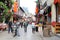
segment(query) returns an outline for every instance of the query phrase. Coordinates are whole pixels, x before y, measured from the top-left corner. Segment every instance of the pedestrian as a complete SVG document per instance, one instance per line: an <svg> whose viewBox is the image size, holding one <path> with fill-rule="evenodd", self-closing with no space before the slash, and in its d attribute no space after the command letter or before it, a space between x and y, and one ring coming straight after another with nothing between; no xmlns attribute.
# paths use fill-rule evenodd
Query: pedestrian
<svg viewBox="0 0 60 40"><path fill-rule="evenodd" d="M27 32L27 28L28 24L25 20L24 25L24 31Z"/></svg>
<svg viewBox="0 0 60 40"><path fill-rule="evenodd" d="M17 36L20 36L20 23L18 19L17 24Z"/></svg>
<svg viewBox="0 0 60 40"><path fill-rule="evenodd" d="M16 25L14 37L16 36L20 36L19 29L19 23L20 25L19 21L14 21L15 27Z"/></svg>
<svg viewBox="0 0 60 40"><path fill-rule="evenodd" d="M36 23L32 22L32 33L35 33L35 24Z"/></svg>
<svg viewBox="0 0 60 40"><path fill-rule="evenodd" d="M23 23L22 19L20 23L21 29L23 25Z"/></svg>
<svg viewBox="0 0 60 40"><path fill-rule="evenodd" d="M37 25L36 28L36 32L38 32L38 27ZM38 23L36 23L36 25L40 24Z"/></svg>
<svg viewBox="0 0 60 40"><path fill-rule="evenodd" d="M14 37L16 36L20 36L19 33L19 29L18 31L19 26L19 22L18 21L14 21L15 31Z"/></svg>
<svg viewBox="0 0 60 40"><path fill-rule="evenodd" d="M8 25L8 33L10 33L10 30L13 34L12 22L13 21L9 20Z"/></svg>

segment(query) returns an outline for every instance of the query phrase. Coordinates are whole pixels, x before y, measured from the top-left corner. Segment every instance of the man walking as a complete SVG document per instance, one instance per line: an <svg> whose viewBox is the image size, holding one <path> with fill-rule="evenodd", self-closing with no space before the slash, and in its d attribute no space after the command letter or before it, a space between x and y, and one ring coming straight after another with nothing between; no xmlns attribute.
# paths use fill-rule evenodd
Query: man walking
<svg viewBox="0 0 60 40"><path fill-rule="evenodd" d="M19 31L19 21L14 21L14 25L17 27L15 27L15 31L14 38L16 36L20 36Z"/></svg>
<svg viewBox="0 0 60 40"><path fill-rule="evenodd" d="M12 22L11 19L8 24L9 25L8 28L8 33L10 33L10 30L13 34Z"/></svg>
<svg viewBox="0 0 60 40"><path fill-rule="evenodd" d="M24 23L24 31L27 32L27 28L28 24L26 20Z"/></svg>

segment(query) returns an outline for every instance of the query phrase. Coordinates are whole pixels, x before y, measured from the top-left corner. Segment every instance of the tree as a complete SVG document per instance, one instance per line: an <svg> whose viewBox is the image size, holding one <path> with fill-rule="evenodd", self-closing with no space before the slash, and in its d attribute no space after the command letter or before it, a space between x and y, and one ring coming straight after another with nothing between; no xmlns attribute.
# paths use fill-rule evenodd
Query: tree
<svg viewBox="0 0 60 40"><path fill-rule="evenodd" d="M13 3L12 0L0 0L0 17L1 15L0 19L1 17L0 22L1 22L5 21L8 16L9 18L12 14L13 13L8 11L11 9Z"/></svg>
<svg viewBox="0 0 60 40"><path fill-rule="evenodd" d="M8 12L8 9L6 5L5 6L3 2L0 2L0 12L1 10L0 14L2 18L2 22L5 18L5 16ZM2 13L2 14L1 15L1 13Z"/></svg>
<svg viewBox="0 0 60 40"><path fill-rule="evenodd" d="M10 9L11 9L13 2L12 0L0 0L0 2L2 2Z"/></svg>

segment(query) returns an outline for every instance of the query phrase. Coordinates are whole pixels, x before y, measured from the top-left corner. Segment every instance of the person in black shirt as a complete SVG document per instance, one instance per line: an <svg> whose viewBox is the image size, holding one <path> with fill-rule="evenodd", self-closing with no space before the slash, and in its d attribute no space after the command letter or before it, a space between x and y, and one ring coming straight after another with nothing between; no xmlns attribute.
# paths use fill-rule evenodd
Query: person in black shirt
<svg viewBox="0 0 60 40"><path fill-rule="evenodd" d="M8 24L9 25L8 28L8 33L10 33L10 30L13 34L12 22L11 19Z"/></svg>

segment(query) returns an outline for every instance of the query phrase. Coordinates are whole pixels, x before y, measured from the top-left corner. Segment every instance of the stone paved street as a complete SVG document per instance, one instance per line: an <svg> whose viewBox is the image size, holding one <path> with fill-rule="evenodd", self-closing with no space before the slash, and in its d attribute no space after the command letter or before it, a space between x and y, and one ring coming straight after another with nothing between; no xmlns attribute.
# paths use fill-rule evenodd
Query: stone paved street
<svg viewBox="0 0 60 40"><path fill-rule="evenodd" d="M20 28L20 37L16 36L17 37L13 37L13 34L11 32L9 35L7 31L1 32L0 33L0 40L60 40L60 37L56 36L48 37L43 37L42 33L41 28L40 28L39 32L37 32L33 34L31 31L31 26L29 24L27 33L24 32L23 28Z"/></svg>

